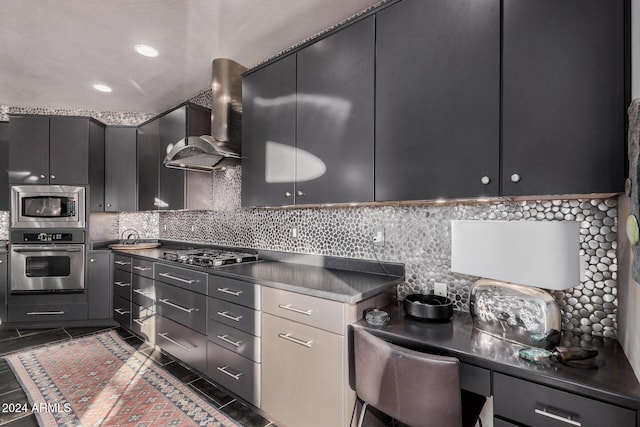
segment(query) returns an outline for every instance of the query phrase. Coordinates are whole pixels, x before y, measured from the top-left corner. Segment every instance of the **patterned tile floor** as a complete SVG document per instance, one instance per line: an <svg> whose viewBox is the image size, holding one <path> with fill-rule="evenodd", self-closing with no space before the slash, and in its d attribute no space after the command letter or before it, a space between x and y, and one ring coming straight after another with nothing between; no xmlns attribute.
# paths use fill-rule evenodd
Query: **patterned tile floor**
<svg viewBox="0 0 640 427"><path fill-rule="evenodd" d="M122 328L115 329L131 346L148 355L160 366L207 400L213 406L232 418L245 427L276 427L276 425L262 416L258 410L242 400L231 395L224 390L183 366L170 357L158 351L135 336ZM59 328L57 329L25 330L21 329L4 330L0 331L0 402L27 403L27 398L20 385L2 355L31 347L98 332L106 328ZM0 409L0 426L17 427L39 426L34 415L19 413L3 413Z"/></svg>

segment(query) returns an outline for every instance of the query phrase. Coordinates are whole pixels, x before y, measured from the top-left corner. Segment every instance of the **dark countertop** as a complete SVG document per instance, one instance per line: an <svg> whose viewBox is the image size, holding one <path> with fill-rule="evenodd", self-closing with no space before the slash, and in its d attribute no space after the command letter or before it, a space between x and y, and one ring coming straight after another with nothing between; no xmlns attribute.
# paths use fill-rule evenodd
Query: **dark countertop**
<svg viewBox="0 0 640 427"><path fill-rule="evenodd" d="M391 314L391 321L389 325L378 327L370 326L363 320L355 323L353 327L363 327L373 334L393 343L417 350L456 357L462 362L563 390L634 409L640 409L640 384L620 345L617 340L588 336L581 337L570 333L563 333L561 345L571 345L599 349L599 354L596 360L597 369L581 369L559 364L539 364L526 361L518 356L518 350L524 346L496 338L474 329L472 319L469 313L456 311L450 322L439 323L415 320L406 316L401 304L383 308Z"/></svg>
<svg viewBox="0 0 640 427"><path fill-rule="evenodd" d="M146 258L181 267L255 283L264 286L276 288L326 299L353 304L378 294L402 282L404 278L398 275L391 275L368 272L367 269L371 269L371 262L363 260L345 260L350 262L341 262L334 258L330 265L341 265L354 267L350 269L338 268L329 268L316 265L310 265L270 260L261 260L212 268L199 267L160 259L164 252L170 246L164 245L158 248L138 250L114 250L114 253L120 253L142 258Z"/></svg>

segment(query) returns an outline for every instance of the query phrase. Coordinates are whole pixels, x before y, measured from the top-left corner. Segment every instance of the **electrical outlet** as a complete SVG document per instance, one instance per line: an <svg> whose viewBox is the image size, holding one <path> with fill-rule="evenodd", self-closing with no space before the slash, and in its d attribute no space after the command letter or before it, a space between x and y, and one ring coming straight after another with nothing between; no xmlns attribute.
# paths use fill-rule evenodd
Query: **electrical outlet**
<svg viewBox="0 0 640 427"><path fill-rule="evenodd" d="M448 295L448 291L447 284L445 283L435 282L434 285L434 294L437 295L445 297L449 296Z"/></svg>
<svg viewBox="0 0 640 427"><path fill-rule="evenodd" d="M195 232L196 228L196 227L195 225L191 225L191 232Z"/></svg>
<svg viewBox="0 0 640 427"><path fill-rule="evenodd" d="M374 230L374 233L372 239L374 245L384 245L385 239L385 232L384 228L380 228L382 229L378 229Z"/></svg>
<svg viewBox="0 0 640 427"><path fill-rule="evenodd" d="M292 227L290 230L290 236L293 240L297 240L298 238L298 227Z"/></svg>

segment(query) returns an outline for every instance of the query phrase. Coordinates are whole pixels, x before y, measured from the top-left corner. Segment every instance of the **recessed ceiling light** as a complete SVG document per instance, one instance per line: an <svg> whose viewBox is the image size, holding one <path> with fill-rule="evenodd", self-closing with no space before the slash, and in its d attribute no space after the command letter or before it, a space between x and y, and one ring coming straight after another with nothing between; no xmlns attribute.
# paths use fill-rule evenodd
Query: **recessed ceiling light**
<svg viewBox="0 0 640 427"><path fill-rule="evenodd" d="M158 57L159 55L159 51L155 48L151 46L143 44L137 44L133 47L138 53L144 56L151 57Z"/></svg>
<svg viewBox="0 0 640 427"><path fill-rule="evenodd" d="M109 93L107 92L112 92L112 88L104 84L94 84L93 87L94 89L99 91Z"/></svg>

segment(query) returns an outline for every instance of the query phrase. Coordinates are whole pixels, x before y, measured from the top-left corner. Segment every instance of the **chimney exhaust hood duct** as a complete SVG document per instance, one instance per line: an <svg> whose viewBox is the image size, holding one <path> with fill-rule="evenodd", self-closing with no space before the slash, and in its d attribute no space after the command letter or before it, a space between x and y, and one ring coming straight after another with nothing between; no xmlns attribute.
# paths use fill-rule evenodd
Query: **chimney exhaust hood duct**
<svg viewBox="0 0 640 427"><path fill-rule="evenodd" d="M206 172L239 164L241 156L242 120L242 75L246 68L232 60L225 58L217 58L212 61L212 97L211 120L211 135L190 136L177 142L167 155L163 162L166 167Z"/></svg>

